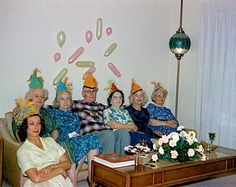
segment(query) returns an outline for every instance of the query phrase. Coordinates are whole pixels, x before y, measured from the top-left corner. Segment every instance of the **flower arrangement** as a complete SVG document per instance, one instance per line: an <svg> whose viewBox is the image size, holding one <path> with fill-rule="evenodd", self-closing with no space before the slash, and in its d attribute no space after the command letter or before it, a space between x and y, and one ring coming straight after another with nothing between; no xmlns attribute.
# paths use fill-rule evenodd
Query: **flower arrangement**
<svg viewBox="0 0 236 187"><path fill-rule="evenodd" d="M196 132L192 131L187 132L184 128L183 126L179 126L177 130L177 132L173 132L168 135L164 135L158 140L156 144L154 142L153 147L154 154L152 156L151 162L156 162L159 160L168 160L173 161L186 162L200 159L201 160L206 160L206 156L205 156L203 147L198 141L196 137Z"/></svg>

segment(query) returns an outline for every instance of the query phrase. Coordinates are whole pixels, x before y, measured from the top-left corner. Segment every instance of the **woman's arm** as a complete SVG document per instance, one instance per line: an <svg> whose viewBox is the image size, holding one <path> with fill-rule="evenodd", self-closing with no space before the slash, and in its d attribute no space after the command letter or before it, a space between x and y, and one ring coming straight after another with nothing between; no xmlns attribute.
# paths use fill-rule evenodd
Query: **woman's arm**
<svg viewBox="0 0 236 187"><path fill-rule="evenodd" d="M60 161L58 164L54 164L46 167L38 171L36 168L32 168L28 170L25 172L29 179L35 183L45 182L46 181L54 177L59 175L63 175L64 178L67 178L67 174L66 170L68 170L69 169L71 165L69 160L67 158L66 154L64 154L60 157Z"/></svg>
<svg viewBox="0 0 236 187"><path fill-rule="evenodd" d="M108 124L109 127L113 129L121 129L131 131L135 131L133 132L137 131L137 127L134 123L130 124L127 125L127 124L115 122L116 121L109 121Z"/></svg>
<svg viewBox="0 0 236 187"><path fill-rule="evenodd" d="M177 122L173 120L167 121L162 121L154 119L150 119L149 124L153 126L163 126L163 125L168 127L172 127L173 128L177 126Z"/></svg>

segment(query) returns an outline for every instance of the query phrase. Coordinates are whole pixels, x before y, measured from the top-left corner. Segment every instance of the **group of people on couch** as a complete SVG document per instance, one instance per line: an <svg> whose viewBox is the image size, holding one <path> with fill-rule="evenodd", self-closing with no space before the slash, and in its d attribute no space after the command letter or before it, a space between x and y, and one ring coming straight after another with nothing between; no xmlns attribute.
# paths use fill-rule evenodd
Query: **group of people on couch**
<svg viewBox="0 0 236 187"><path fill-rule="evenodd" d="M168 92L160 83L152 82L154 86L154 90L151 97L153 103L148 104L147 108L144 107L148 100L145 91L133 80L129 97L130 106L124 107L124 95L122 90L118 89L114 82L111 82L108 91L107 106L101 103L96 102L96 98L98 89L96 79L89 73L85 78L82 90L83 100L72 100L72 86L66 78L58 83L54 101L52 108L44 107L44 103L48 98L48 92L43 86L43 81L42 77L38 76L39 70L36 68L30 77L29 82L29 90L26 94L25 98L18 99L17 105L13 111L14 117L12 127L15 135L22 144L17 152L18 163L21 169L23 175L29 177L24 186L77 186L77 175L86 157L88 158L88 183L91 179L91 162L96 154L111 153L125 154L124 147L130 145L135 145L141 141L145 141L150 148L152 148L152 143L151 139L166 135L177 130L178 122L169 109L163 106Z"/></svg>

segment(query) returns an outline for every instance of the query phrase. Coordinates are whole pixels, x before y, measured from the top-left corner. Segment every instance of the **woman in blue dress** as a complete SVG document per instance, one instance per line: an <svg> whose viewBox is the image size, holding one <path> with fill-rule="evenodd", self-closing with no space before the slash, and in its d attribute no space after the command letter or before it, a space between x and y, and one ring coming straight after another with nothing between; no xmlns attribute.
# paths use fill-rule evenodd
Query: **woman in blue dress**
<svg viewBox="0 0 236 187"><path fill-rule="evenodd" d="M160 131L163 135L167 135L171 133L172 132L176 132L179 125L177 120L172 113L170 109L163 106L168 93L169 92L165 89L163 87L160 83L152 82L154 84L155 88L152 94L151 98L153 102L153 103L148 104L147 109L150 115L150 122L149 120L150 127L154 132L156 131Z"/></svg>
<svg viewBox="0 0 236 187"><path fill-rule="evenodd" d="M138 128L138 131L130 134L131 136L131 145L134 144L134 145L138 143L137 141L140 141L140 137L137 137L136 134L137 134L141 135L143 140L147 143L148 147L152 148L152 143L151 139L160 137L159 133L154 133L150 127L149 126L149 121L150 117L149 113L146 108L142 107L147 103L148 98L144 90L136 83L132 79L131 89L129 99L130 105L126 108L128 111L133 121Z"/></svg>
<svg viewBox="0 0 236 187"><path fill-rule="evenodd" d="M57 122L59 130L59 134L57 140L58 142L62 141L69 142L73 145L76 163L78 162L77 170L75 167L74 170L75 170L73 184L77 186L77 176L80 169L87 155L88 158L88 164L89 182L91 178L91 162L96 154L102 151L101 145L96 135L92 134L80 135L80 121L79 116L71 112L72 96L71 92L66 85L66 79L64 84L61 80L57 88L56 97L54 101L54 107L57 108L49 111L53 115Z"/></svg>

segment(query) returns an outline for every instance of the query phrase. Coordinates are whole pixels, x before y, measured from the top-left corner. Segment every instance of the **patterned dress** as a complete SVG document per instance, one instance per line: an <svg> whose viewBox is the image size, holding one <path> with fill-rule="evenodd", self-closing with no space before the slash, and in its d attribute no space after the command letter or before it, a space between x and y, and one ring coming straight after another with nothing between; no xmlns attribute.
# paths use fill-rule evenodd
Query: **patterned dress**
<svg viewBox="0 0 236 187"><path fill-rule="evenodd" d="M178 122L172 113L171 110L165 107L161 107L156 105L152 103L150 103L149 105L148 103L147 109L150 115L150 119L154 119L162 121L168 121L173 120L177 122L177 126L173 128L172 127L168 127L164 125L156 126L150 126L150 128L154 131L160 131L163 135L167 135L171 133L172 132L176 132L179 125Z"/></svg>
<svg viewBox="0 0 236 187"><path fill-rule="evenodd" d="M28 139L21 145L17 151L17 158L19 166L21 169L22 175L26 175L25 172L31 168L35 168L38 170L40 170L50 165L54 164L58 164L59 162L60 157L65 153L65 149L55 142L51 137L46 137L48 138L40 138L41 141L43 145L44 150L43 150L39 148L28 140ZM29 179L26 180L23 187L71 187L73 186L69 178L65 179L62 175L56 175L58 176L52 178L47 181L39 183L34 183Z"/></svg>
<svg viewBox="0 0 236 187"><path fill-rule="evenodd" d="M107 108L109 109L104 110L104 120L107 125L109 121L114 121L118 123L123 123L127 125L134 123L130 115L129 114L128 109L127 111L124 107L120 107L120 109L118 110L113 108L113 107ZM131 140L130 143L130 145L134 146L142 140L149 140L147 142L150 148L152 147L152 144L149 138L145 133L139 132L129 132Z"/></svg>
<svg viewBox="0 0 236 187"><path fill-rule="evenodd" d="M107 125L109 121L114 121L118 123L123 123L127 125L132 124L133 122L133 121L128 112L124 107L120 107L120 109L118 109L118 110L112 107L109 108L104 110L103 114L104 118L104 121L106 125ZM109 128L108 125L107 127Z"/></svg>
<svg viewBox="0 0 236 187"><path fill-rule="evenodd" d="M43 137L51 137L53 131L58 129L59 124L57 123L56 119L52 114L51 116L50 110L52 109L46 108L41 108L40 112L40 116L44 119L45 125L45 130L43 134ZM73 145L69 142L66 142L59 139L55 140L66 150L68 157L71 162L71 163L75 163L75 157Z"/></svg>
<svg viewBox="0 0 236 187"><path fill-rule="evenodd" d="M89 134L83 135L76 137L70 138L68 134L74 132L80 134L80 121L79 117L71 112L67 112L60 110L50 109L49 111L50 113L55 119L59 129L59 135L57 139L60 143L62 141L71 143L73 145L75 158L76 162L80 161L83 157L84 157L92 150L99 150L100 154L102 152L102 148L100 143L96 135L94 134Z"/></svg>

